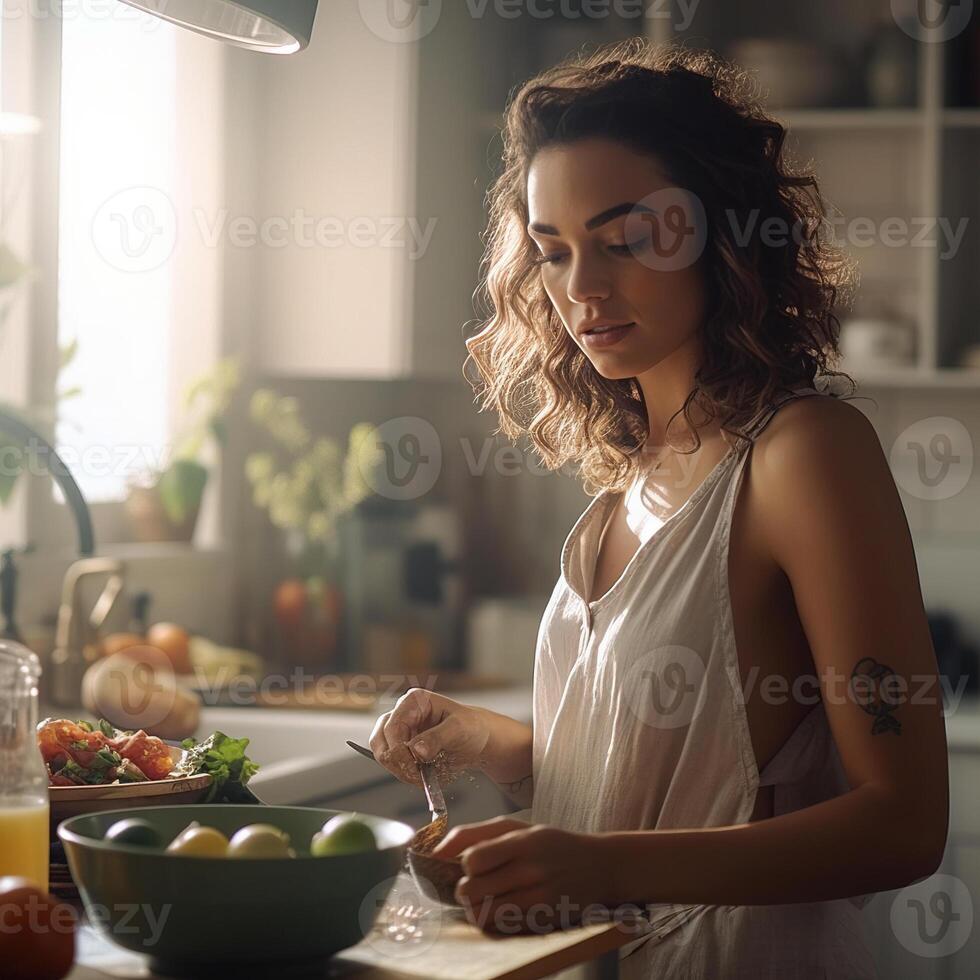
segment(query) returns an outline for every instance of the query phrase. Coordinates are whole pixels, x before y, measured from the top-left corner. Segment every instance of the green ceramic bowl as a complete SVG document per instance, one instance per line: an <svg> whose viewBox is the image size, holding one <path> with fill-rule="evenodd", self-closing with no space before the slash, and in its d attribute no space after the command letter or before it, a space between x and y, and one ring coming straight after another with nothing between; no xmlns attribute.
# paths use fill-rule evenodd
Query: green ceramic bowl
<svg viewBox="0 0 980 980"><path fill-rule="evenodd" d="M404 862L408 843L415 832L407 823L358 813L375 830L378 850L317 858L309 855L309 839L331 817L342 811L302 807L218 804L165 806L87 814L64 821L57 830L90 920L99 923L108 937L123 947L150 956L152 969L167 976L241 975L242 965L275 964L275 971L326 957L357 943L370 930ZM229 835L249 823L269 823L288 833L298 857L249 859L192 857L168 854L163 850L106 842L101 838L113 823L128 816L138 816L158 829L165 846L193 820Z"/></svg>

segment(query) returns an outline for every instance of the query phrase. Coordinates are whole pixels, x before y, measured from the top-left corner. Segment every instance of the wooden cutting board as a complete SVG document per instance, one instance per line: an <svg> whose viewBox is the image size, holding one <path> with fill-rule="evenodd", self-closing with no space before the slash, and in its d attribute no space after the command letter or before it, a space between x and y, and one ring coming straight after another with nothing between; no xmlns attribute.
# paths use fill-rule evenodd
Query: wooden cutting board
<svg viewBox="0 0 980 980"><path fill-rule="evenodd" d="M280 689L272 688L256 695L256 704L263 707L356 711L371 711L380 701L396 698L412 687L420 687L440 693L497 689L518 686L514 680L451 670L433 671L410 674L372 674L367 672L330 674L299 691L290 688Z"/></svg>
<svg viewBox="0 0 980 980"><path fill-rule="evenodd" d="M370 936L357 945L332 958L330 976L352 977L358 980L491 980L538 980L578 965L598 961L594 977L609 980L618 976L618 948L636 939L638 935L609 922L586 925L544 934L499 936L489 935L470 923L459 913L448 911L439 922L438 935L426 949L424 934L416 953L410 945L403 948L391 941L388 946Z"/></svg>

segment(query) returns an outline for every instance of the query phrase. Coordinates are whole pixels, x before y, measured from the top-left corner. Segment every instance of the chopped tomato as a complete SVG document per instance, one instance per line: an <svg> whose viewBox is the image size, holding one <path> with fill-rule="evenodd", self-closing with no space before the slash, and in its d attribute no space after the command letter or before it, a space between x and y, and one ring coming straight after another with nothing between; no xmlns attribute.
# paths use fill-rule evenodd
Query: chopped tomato
<svg viewBox="0 0 980 980"><path fill-rule="evenodd" d="M165 779L175 765L168 746L158 737L149 735L141 729L131 734L124 733L114 739L109 740L110 747L137 766L149 780Z"/></svg>
<svg viewBox="0 0 980 980"><path fill-rule="evenodd" d="M51 785L77 785L92 782L105 783L114 781L119 773L116 766L106 765L105 752L100 760L95 758L101 750L109 749L127 760L149 780L166 779L174 766L169 747L158 737L149 735L142 729L133 733L123 732L109 739L101 730L88 731L75 722L67 719L47 720L37 731L38 745L49 772ZM64 768L70 760L75 765Z"/></svg>
<svg viewBox="0 0 980 980"><path fill-rule="evenodd" d="M39 747L45 762L51 763L59 756L71 758L81 767L90 769L95 755L107 745L107 738L99 731L88 732L74 722L62 719L48 722L38 732Z"/></svg>

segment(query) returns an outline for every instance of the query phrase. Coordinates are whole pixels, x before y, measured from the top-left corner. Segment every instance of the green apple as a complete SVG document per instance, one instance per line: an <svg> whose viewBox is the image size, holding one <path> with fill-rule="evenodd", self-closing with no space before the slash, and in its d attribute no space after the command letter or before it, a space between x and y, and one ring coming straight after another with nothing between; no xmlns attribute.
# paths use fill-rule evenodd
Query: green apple
<svg viewBox="0 0 980 980"><path fill-rule="evenodd" d="M339 814L325 823L321 831L313 835L311 842L311 854L318 857L363 852L377 849L377 841L373 830L369 824L354 815Z"/></svg>

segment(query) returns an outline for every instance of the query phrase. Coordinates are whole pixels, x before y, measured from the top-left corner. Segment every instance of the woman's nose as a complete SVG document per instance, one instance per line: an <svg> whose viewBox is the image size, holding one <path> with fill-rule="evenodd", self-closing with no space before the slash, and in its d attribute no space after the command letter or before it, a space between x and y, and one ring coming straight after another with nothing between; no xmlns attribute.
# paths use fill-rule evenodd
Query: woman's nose
<svg viewBox="0 0 980 980"><path fill-rule="evenodd" d="M610 293L610 284L608 278L594 262L580 261L573 264L568 280L567 293L570 300L574 302L584 303L590 301L607 298Z"/></svg>

